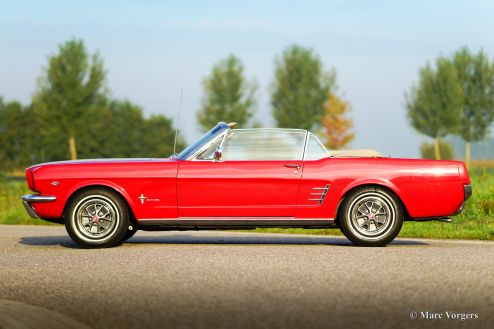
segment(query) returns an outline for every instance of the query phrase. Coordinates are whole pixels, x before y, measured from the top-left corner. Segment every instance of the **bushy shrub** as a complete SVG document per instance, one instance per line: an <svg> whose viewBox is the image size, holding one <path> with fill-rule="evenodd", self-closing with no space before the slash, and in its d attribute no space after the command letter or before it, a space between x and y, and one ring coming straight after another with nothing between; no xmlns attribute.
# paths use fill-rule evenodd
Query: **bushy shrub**
<svg viewBox="0 0 494 329"><path fill-rule="evenodd" d="M448 142L441 140L439 140L439 147L441 159L446 160L452 160L455 158L454 151L452 147ZM420 146L421 157L425 159L435 159L434 144L425 142Z"/></svg>

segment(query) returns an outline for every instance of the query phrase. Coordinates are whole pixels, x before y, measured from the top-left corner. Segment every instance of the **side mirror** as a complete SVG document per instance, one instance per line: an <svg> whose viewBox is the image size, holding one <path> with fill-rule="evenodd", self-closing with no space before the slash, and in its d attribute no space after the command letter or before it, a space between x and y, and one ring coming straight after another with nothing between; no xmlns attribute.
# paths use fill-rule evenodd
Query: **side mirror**
<svg viewBox="0 0 494 329"><path fill-rule="evenodd" d="M222 151L220 147L217 147L214 153L214 160L216 161L220 161L222 157Z"/></svg>

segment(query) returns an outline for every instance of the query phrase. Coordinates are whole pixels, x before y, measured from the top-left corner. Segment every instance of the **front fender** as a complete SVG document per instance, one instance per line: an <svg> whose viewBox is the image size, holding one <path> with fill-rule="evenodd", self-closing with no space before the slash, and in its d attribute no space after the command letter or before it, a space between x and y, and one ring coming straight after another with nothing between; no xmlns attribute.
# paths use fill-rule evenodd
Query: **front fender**
<svg viewBox="0 0 494 329"><path fill-rule="evenodd" d="M126 190L119 185L114 182L106 180L85 180L85 181L78 183L70 188L65 195L63 201L65 210L67 203L72 196L78 191L85 188L99 186L109 188L115 191L121 195L125 199L132 211L135 205L133 201L130 197Z"/></svg>

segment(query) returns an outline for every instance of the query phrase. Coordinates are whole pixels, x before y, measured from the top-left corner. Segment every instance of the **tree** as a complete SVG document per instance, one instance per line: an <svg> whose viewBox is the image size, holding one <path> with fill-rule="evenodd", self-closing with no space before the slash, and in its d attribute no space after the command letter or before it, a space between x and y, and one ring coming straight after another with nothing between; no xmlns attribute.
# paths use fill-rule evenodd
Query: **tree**
<svg viewBox="0 0 494 329"><path fill-rule="evenodd" d="M294 44L293 46L285 49L281 58L275 60L275 80L273 85L272 100L273 115L278 127L295 128L300 128L309 130L320 127L322 117L324 113L323 105L331 91L335 86L335 78L336 74L333 71L329 72L324 72L320 59L313 51Z"/></svg>
<svg viewBox="0 0 494 329"><path fill-rule="evenodd" d="M175 130L170 119L162 115L152 115L147 119L145 120L142 138L142 142L144 146L145 157L168 157L173 153L174 149ZM179 151L185 147L184 139L179 134L177 137L177 143L176 150Z"/></svg>
<svg viewBox="0 0 494 329"><path fill-rule="evenodd" d="M324 106L324 114L322 119L322 123L324 134L326 137L326 146L330 149L341 149L350 143L355 138L355 132L351 131L353 127L353 120L347 117L348 113L351 109L349 103L334 94L330 94Z"/></svg>
<svg viewBox="0 0 494 329"><path fill-rule="evenodd" d="M413 86L409 94L405 94L405 98L409 121L417 131L434 139L434 151L436 159L441 159L439 143L440 138L457 131L459 124L463 98L463 94L455 68L452 62L445 58L440 57L436 60L434 69L428 64L420 70L420 80L418 85Z"/></svg>
<svg viewBox="0 0 494 329"><path fill-rule="evenodd" d="M32 114L32 108L24 106L17 101L6 102L6 104L0 96L0 170L12 170L29 165L37 156L35 149L38 141L35 137L35 119Z"/></svg>
<svg viewBox="0 0 494 329"><path fill-rule="evenodd" d="M99 133L94 136L94 143L85 143L85 145L98 145L98 148L85 150L84 156L93 157L168 157L173 151L173 147L175 131L171 120L163 115L153 115L146 119L143 114L141 107L127 100L112 100L104 110L99 118L97 125ZM177 141L177 149L184 147L184 139L179 135Z"/></svg>
<svg viewBox="0 0 494 329"><path fill-rule="evenodd" d="M99 133L92 128L105 100L105 73L102 61L97 54L89 56L82 40L73 39L59 46L59 53L50 57L48 66L39 81L38 89L33 98L33 104L44 125L42 130L47 140L57 142L57 149L67 152L71 159L77 159L77 143L76 138L83 138L87 141L91 140L93 133ZM62 144L67 145L68 151L64 147L60 148ZM61 153L57 157L64 157ZM61 144L62 140L67 141Z"/></svg>
<svg viewBox="0 0 494 329"><path fill-rule="evenodd" d="M244 76L244 67L238 58L233 55L222 60L213 67L211 75L204 80L204 90L206 95L202 103L202 108L197 114L197 120L202 130L206 131L216 124L220 121L233 122L237 122L239 126L247 126L254 113L256 84L253 82L249 83Z"/></svg>
<svg viewBox="0 0 494 329"><path fill-rule="evenodd" d="M494 62L491 62L482 50L477 54L471 54L468 48L463 48L454 54L453 61L458 75L459 81L463 94L463 102L460 125L459 134L465 141L465 161L468 168L470 165L470 143L479 141L485 138L494 119Z"/></svg>
<svg viewBox="0 0 494 329"><path fill-rule="evenodd" d="M142 140L142 136L145 122L142 111L140 107L127 100L111 100L106 108L100 122L105 124L105 127L101 127L101 134L96 137L102 140L98 144L106 146L100 150L100 156L107 157L119 157L123 158L130 157L143 157L143 150L144 146Z"/></svg>
<svg viewBox="0 0 494 329"><path fill-rule="evenodd" d="M439 140L439 147L442 160L443 159L448 160L452 160L455 158L454 151L451 145L445 141L443 140ZM421 147L420 145L420 150L422 158L427 159L435 159L435 148L434 144L426 143L422 143Z"/></svg>

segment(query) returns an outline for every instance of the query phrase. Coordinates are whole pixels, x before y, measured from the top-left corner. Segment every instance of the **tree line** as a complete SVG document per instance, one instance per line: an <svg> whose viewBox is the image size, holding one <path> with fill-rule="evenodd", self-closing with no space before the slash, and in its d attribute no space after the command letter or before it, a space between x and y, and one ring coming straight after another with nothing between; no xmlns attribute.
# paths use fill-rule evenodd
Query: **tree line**
<svg viewBox="0 0 494 329"><path fill-rule="evenodd" d="M82 40L72 39L60 45L57 53L49 57L48 63L39 79L31 104L23 105L16 101L7 102L0 98L0 171L18 169L34 163L67 159L113 157L167 157L173 152L175 128L171 119L163 115L153 115L145 117L141 108L130 101L110 98L106 79L106 71L99 53L89 54ZM278 127L312 129L327 137L327 147L339 148L348 144L354 137L352 120L347 117L351 105L336 95L336 75L334 71L325 71L319 57L310 49L295 45L287 48L276 61L272 97L273 115ZM203 82L204 97L197 115L197 125L205 132L219 121L236 122L242 127L260 127L261 123L253 121L257 101L257 82L247 80L242 63L236 56L230 55L213 66L211 73ZM179 135L177 141L177 151L184 147L185 140Z"/></svg>
<svg viewBox="0 0 494 329"><path fill-rule="evenodd" d="M111 157L167 157L173 152L175 128L171 119L163 115L144 116L142 108L128 100L110 98L103 61L98 53L89 55L82 40L72 39L60 45L57 53L49 57L47 66L43 70L30 104L23 105L15 101L6 102L0 97L0 170L10 170L41 162L67 159ZM432 152L437 159L448 157L448 146L442 138L450 134L457 134L466 141L468 164L470 143L486 138L494 117L494 65L484 53L472 54L466 47L449 57L440 56L433 64L428 64L419 71L419 81L405 95L407 114L411 125L421 133L434 139L433 147L422 146L423 156ZM355 136L350 103L338 92L335 69L326 70L319 56L311 49L292 44L275 58L274 77L270 90L272 115L277 127L307 129L317 133L331 150L341 148L349 144ZM256 81L247 79L242 61L234 55L230 55L213 65L211 72L203 81L204 96L196 115L198 127L205 132L219 121L236 122L242 127L260 127L261 123L254 120L257 103L258 85ZM177 151L186 145L184 138L178 135Z"/></svg>
<svg viewBox="0 0 494 329"><path fill-rule="evenodd" d="M31 104L23 105L16 101L7 102L0 98L0 170L5 171L19 169L35 163L68 159L111 157L161 157L171 154L173 150L174 128L170 119L163 115L144 116L142 108L128 100L111 99L106 83L106 73L102 60L98 54L89 55L81 40L70 40L60 46L57 54L50 57L37 86ZM178 146L183 148L184 140L179 135Z"/></svg>
<svg viewBox="0 0 494 329"><path fill-rule="evenodd" d="M419 71L419 82L412 86L411 90L405 94L406 106L409 120L412 126L419 132L434 139L434 158L441 159L451 148L441 139L450 134L460 136L465 142L465 163L470 167L470 144L485 139L494 120L494 62L482 50L477 53L473 53L466 47L457 51L450 56L440 56L432 63L427 64ZM427 147L423 146L423 150L427 151Z"/></svg>

